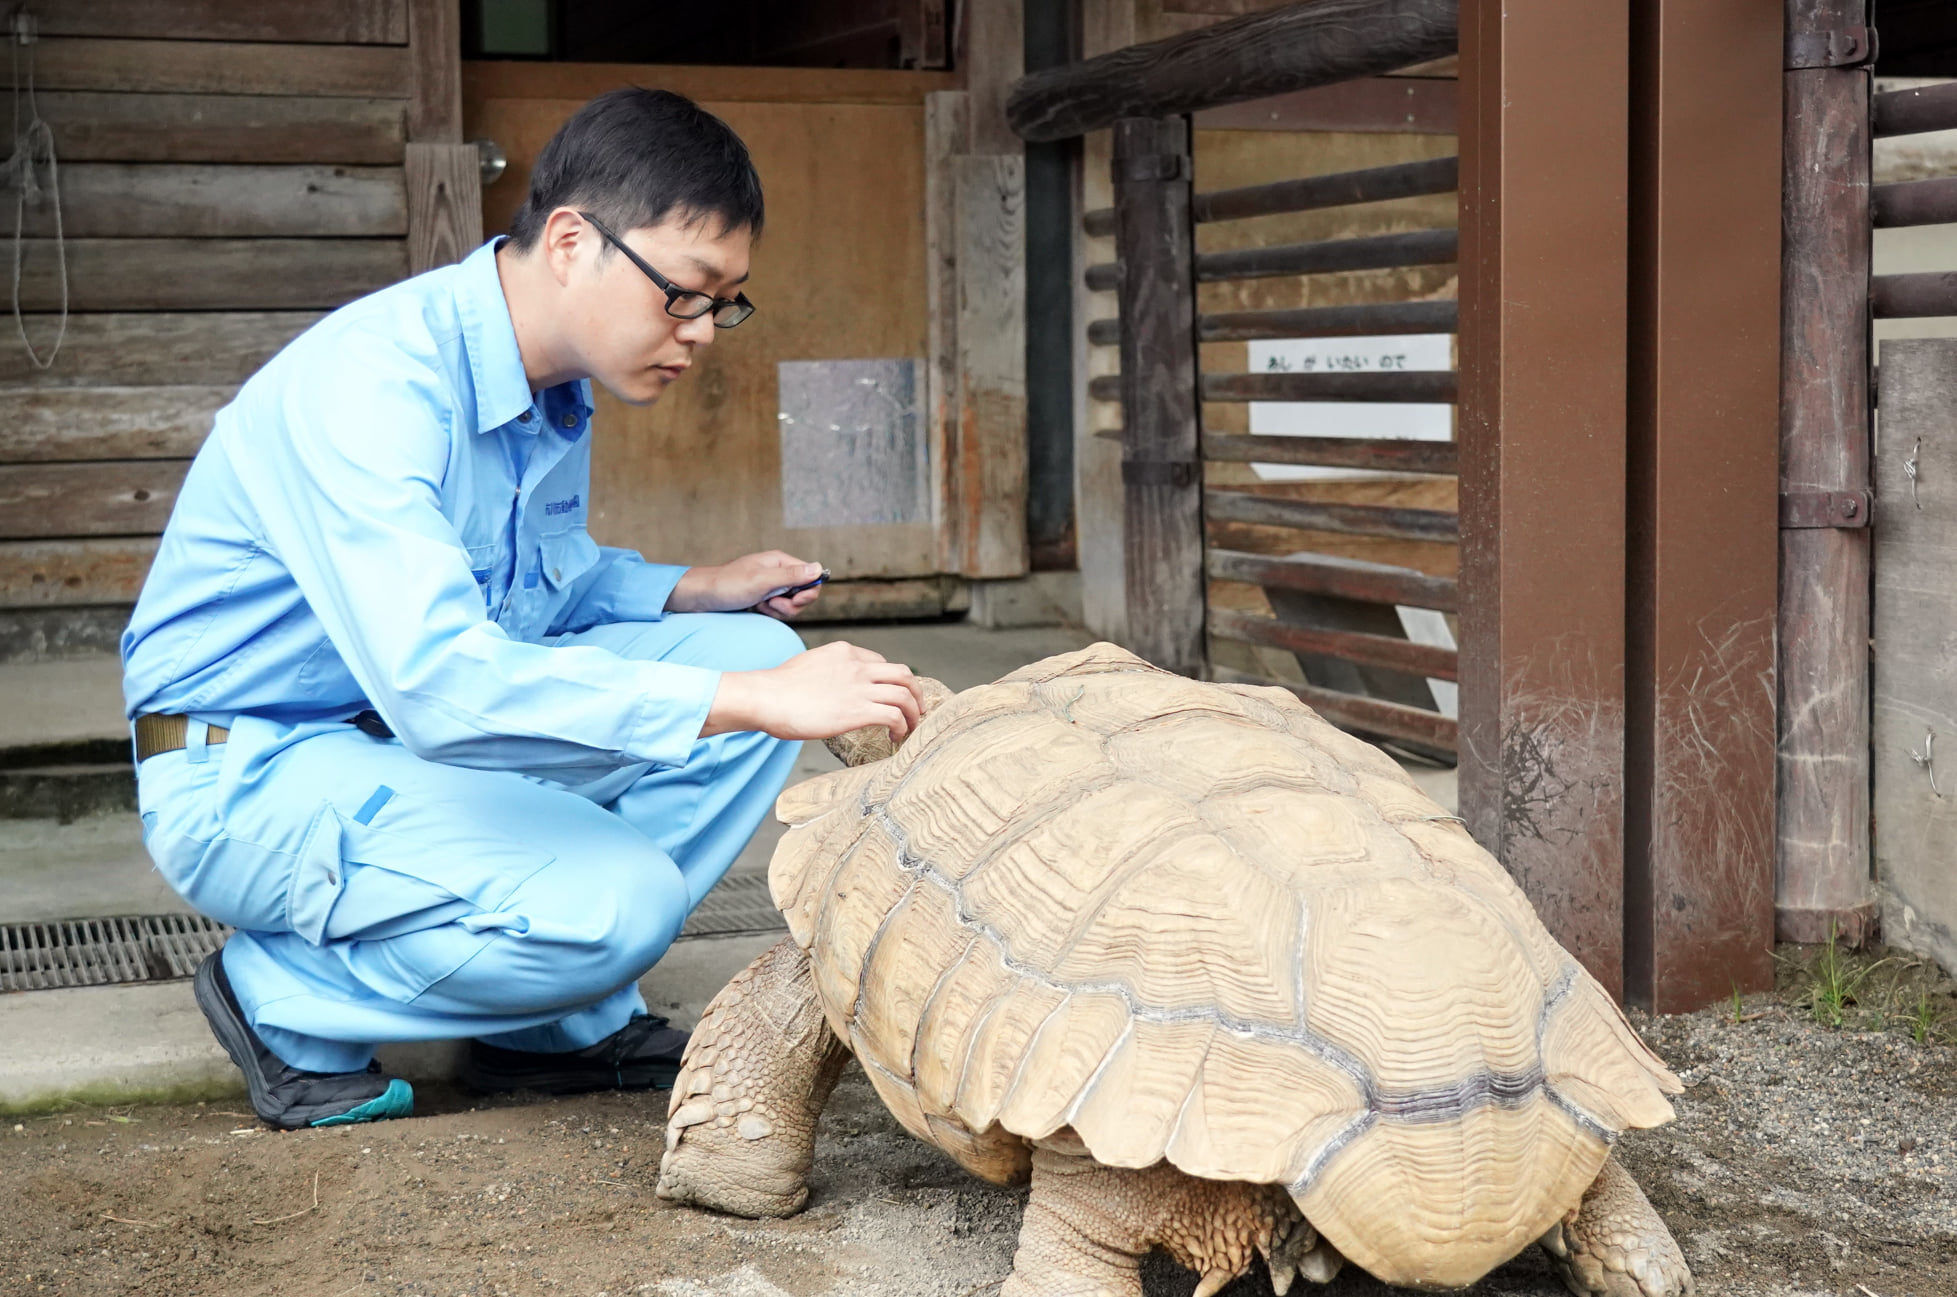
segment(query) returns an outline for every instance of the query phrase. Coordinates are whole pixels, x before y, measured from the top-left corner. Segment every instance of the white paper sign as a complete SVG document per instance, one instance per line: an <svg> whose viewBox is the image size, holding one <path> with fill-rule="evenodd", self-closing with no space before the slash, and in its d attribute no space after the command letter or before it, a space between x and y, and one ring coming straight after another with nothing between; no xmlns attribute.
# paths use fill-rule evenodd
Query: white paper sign
<svg viewBox="0 0 1957 1297"><path fill-rule="evenodd" d="M1451 370L1453 334L1423 334L1334 338L1255 340L1248 343L1250 371L1261 373L1374 373ZM1449 441L1454 435L1453 405L1356 402L1251 402L1249 418L1252 434ZM1280 481L1378 476L1365 470L1257 463L1251 465L1261 480Z"/></svg>

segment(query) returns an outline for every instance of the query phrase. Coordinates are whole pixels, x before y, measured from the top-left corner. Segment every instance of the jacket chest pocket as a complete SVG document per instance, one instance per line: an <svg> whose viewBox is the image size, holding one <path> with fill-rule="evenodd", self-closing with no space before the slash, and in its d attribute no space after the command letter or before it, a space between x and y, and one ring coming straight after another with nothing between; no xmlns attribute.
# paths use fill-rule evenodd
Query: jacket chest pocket
<svg viewBox="0 0 1957 1297"><path fill-rule="evenodd" d="M496 620L515 638L534 642L541 640L573 600L576 582L598 562L599 549L584 529L574 528L541 537L536 551L520 563L506 612Z"/></svg>
<svg viewBox="0 0 1957 1297"><path fill-rule="evenodd" d="M508 562L501 545L466 546L467 560L486 609L494 617L496 600L501 592L508 566Z"/></svg>

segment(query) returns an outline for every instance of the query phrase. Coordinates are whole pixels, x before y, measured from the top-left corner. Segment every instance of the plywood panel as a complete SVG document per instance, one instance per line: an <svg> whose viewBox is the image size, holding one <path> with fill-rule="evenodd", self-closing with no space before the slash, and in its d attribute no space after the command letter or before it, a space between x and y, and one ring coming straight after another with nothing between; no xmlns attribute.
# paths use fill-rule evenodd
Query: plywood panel
<svg viewBox="0 0 1957 1297"><path fill-rule="evenodd" d="M405 101L398 99L346 98L268 95L139 94L85 91L36 92L41 112L52 128L62 166L90 161L223 163L399 164L405 139Z"/></svg>
<svg viewBox="0 0 1957 1297"><path fill-rule="evenodd" d="M402 167L82 163L61 167L61 224L66 237L401 237L408 231ZM55 234L55 215L50 205L28 209L25 232L43 237Z"/></svg>
<svg viewBox="0 0 1957 1297"><path fill-rule="evenodd" d="M65 244L70 309L80 311L288 308L333 308L402 278L407 270L404 239L70 239ZM63 305L53 240L23 240L20 306L27 311L56 311Z"/></svg>
<svg viewBox="0 0 1957 1297"><path fill-rule="evenodd" d="M61 349L50 369L37 369L19 346L0 346L0 383L37 388L79 386L239 385L297 335L322 317L318 311L250 311L232 312L79 314L70 316ZM45 351L54 336L57 320L47 316L28 316L26 331Z"/></svg>
<svg viewBox="0 0 1957 1297"><path fill-rule="evenodd" d="M143 37L184 40L402 44L407 40L406 0L306 0L302 3L240 3L236 0L59 0L56 4L34 7L42 36Z"/></svg>
<svg viewBox="0 0 1957 1297"><path fill-rule="evenodd" d="M783 527L775 366L777 361L924 356L926 341L922 104L715 102L705 102L747 141L766 190L769 217L746 290L760 308L750 322L719 335L691 372L654 407L634 409L599 393L594 460L592 529L606 543L631 546L660 561L716 562L750 550L778 547L827 564L838 578L916 575L936 571L930 526L913 524L814 529ZM488 100L476 102L466 134L495 138L510 157L510 176L485 191L485 229L502 230L525 190L530 165L544 142L582 100ZM632 82L661 85L665 69L630 69Z"/></svg>
<svg viewBox="0 0 1957 1297"><path fill-rule="evenodd" d="M165 40L55 38L34 45L33 79L37 89L256 95L310 95L360 97L408 97L410 81L406 46L229 43ZM6 84L12 85L12 72L5 72Z"/></svg>

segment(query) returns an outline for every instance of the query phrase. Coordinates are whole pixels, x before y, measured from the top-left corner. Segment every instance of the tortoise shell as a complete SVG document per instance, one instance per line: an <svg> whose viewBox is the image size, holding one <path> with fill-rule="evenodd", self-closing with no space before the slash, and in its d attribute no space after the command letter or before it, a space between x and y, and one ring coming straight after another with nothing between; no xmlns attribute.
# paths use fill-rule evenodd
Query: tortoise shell
<svg viewBox="0 0 1957 1297"><path fill-rule="evenodd" d="M777 813L790 827L771 864L771 892L811 962L822 1010L901 1123L981 1175L1004 1181L1024 1170L1026 1141L1073 1134L1101 1164L1139 1169L1165 1159L1192 1176L1284 1184L1308 1220L1349 1258L1388 1282L1439 1286L1472 1282L1577 1206L1620 1130L1664 1123L1679 1082L1637 1038L1604 990L1554 941L1503 868L1380 751L1335 729L1284 690L1190 682L1105 644L1040 662L942 704L893 757L789 788Z"/></svg>

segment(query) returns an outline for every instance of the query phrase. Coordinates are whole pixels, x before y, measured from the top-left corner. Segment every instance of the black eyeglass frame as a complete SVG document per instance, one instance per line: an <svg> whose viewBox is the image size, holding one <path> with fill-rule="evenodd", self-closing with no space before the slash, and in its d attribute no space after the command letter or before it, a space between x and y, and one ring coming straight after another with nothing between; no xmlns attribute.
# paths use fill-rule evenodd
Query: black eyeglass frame
<svg viewBox="0 0 1957 1297"><path fill-rule="evenodd" d="M591 224L613 246L622 253L666 295L666 313L676 319L691 320L712 314L714 326L720 329L732 329L752 316L757 308L740 292L734 299L718 298L705 293L680 288L654 269L592 213L580 211L580 217ZM675 303L682 297L706 299L708 305L688 315L675 307ZM719 316L726 307L740 312L730 321L723 321Z"/></svg>

